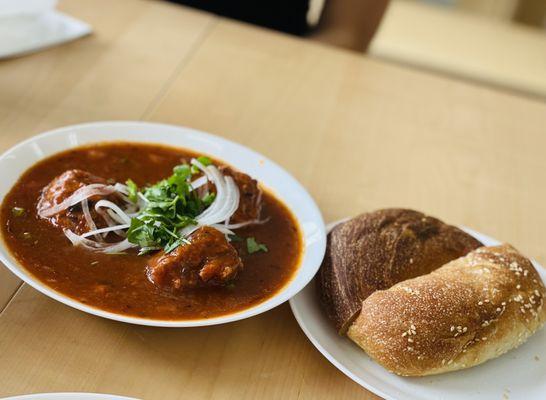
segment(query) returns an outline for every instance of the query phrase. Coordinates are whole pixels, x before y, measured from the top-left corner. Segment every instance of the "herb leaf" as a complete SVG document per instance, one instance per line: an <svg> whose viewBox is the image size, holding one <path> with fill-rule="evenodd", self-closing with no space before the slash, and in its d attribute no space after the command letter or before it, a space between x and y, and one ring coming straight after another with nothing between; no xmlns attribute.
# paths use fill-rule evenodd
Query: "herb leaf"
<svg viewBox="0 0 546 400"><path fill-rule="evenodd" d="M138 199L138 187L134 181L130 179L129 178L126 182L127 188L128 186L129 193L128 197L131 202L136 203Z"/></svg>
<svg viewBox="0 0 546 400"><path fill-rule="evenodd" d="M189 164L182 164L173 168L173 174L169 177L141 190L141 195L147 200L145 206L136 217L132 218L130 227L127 233L127 239L132 243L139 245L141 249L140 254L163 248L168 253L187 241L178 232L189 225L196 225L195 217L212 204L215 199L215 193L210 193L200 198L197 191L191 189L192 170ZM138 191L136 184L128 179L127 185L136 198ZM203 162L211 163L210 159L206 158Z"/></svg>
<svg viewBox="0 0 546 400"><path fill-rule="evenodd" d="M230 241L235 242L241 242L245 239L235 234L229 234L228 237Z"/></svg>
<svg viewBox="0 0 546 400"><path fill-rule="evenodd" d="M256 242L256 241L254 237L249 237L246 239L247 249L248 253L251 254L261 251L266 252L268 251L267 245Z"/></svg>
<svg viewBox="0 0 546 400"><path fill-rule="evenodd" d="M20 207L13 207L12 210L12 215L16 217L20 217L25 215L26 211L24 208Z"/></svg>
<svg viewBox="0 0 546 400"><path fill-rule="evenodd" d="M208 166L212 164L212 160L209 157L205 156L200 156L196 159L205 166Z"/></svg>

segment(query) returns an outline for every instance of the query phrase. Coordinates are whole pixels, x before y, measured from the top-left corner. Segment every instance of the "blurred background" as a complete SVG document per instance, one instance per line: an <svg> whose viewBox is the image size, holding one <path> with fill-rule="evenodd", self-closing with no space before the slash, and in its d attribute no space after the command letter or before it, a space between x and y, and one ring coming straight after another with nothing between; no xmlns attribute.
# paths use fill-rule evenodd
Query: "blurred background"
<svg viewBox="0 0 546 400"><path fill-rule="evenodd" d="M305 37L309 39L394 62L535 97L546 99L546 0L261 0L167 0L230 18ZM93 31L91 27L66 15L57 15L57 19L34 18L44 26L33 26L30 18L20 16L30 11L53 9L58 1L52 0L0 0L0 57L18 56L83 36Z"/></svg>
<svg viewBox="0 0 546 400"><path fill-rule="evenodd" d="M392 0L379 29L370 47L370 52L373 56L432 70L462 78L532 95L546 97L546 0Z"/></svg>
<svg viewBox="0 0 546 400"><path fill-rule="evenodd" d="M360 52L368 51L371 56L440 73L534 96L546 97L546 0L310 0L270 1L256 2L241 0L175 0L177 2L214 12L229 17L300 35L332 45Z"/></svg>

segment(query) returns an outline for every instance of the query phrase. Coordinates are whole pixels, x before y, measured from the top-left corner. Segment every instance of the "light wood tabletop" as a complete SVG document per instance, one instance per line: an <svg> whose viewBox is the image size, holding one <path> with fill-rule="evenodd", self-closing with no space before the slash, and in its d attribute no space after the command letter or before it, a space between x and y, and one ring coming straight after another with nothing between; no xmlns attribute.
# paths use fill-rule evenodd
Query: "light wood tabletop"
<svg viewBox="0 0 546 400"><path fill-rule="evenodd" d="M313 195L327 221L383 207L400 206L419 209L453 224L465 225L515 245L526 254L546 265L546 185L546 103L371 60L356 54L160 2L129 0L62 0L61 9L94 25L94 34L84 39L32 55L0 62L0 151L44 130L75 123L99 120L150 120L183 125L215 133L258 150L288 169ZM164 329L128 325L88 315L51 300L13 277L5 268L0 271L0 396L51 391L84 391L119 394L146 399L280 399L373 399L378 398L349 379L323 358L301 332L287 304L254 318L220 326L186 329Z"/></svg>

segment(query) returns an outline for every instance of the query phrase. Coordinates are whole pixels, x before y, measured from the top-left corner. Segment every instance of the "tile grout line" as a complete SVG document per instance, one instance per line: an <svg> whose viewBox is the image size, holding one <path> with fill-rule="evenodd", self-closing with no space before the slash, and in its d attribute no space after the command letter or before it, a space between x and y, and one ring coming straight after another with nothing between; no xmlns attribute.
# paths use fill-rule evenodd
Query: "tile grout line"
<svg viewBox="0 0 546 400"><path fill-rule="evenodd" d="M215 17L211 22L209 22L203 33L195 42L191 47L187 54L183 57L175 68L172 74L167 78L166 82L162 85L157 93L146 108L139 119L144 120L148 119L158 107L160 103L165 97L169 91L173 83L178 77L191 60L195 54L209 36L213 29L218 25L221 20L219 17Z"/></svg>

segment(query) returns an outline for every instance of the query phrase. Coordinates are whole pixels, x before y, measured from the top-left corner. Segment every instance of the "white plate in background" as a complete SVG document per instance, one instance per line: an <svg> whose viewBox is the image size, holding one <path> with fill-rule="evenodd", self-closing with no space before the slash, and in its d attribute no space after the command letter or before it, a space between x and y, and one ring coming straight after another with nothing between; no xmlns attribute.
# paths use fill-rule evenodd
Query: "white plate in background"
<svg viewBox="0 0 546 400"><path fill-rule="evenodd" d="M395 400L546 400L546 329L541 329L521 346L499 357L472 368L443 374L423 377L400 377L389 372L373 361L359 347L346 337L340 337L321 309L316 291L315 279L290 300L292 310L300 326L315 347L337 368L360 385L385 399ZM461 228L488 246L500 244L500 242L487 236L466 228ZM543 281L546 281L546 270L533 260L533 263Z"/></svg>

